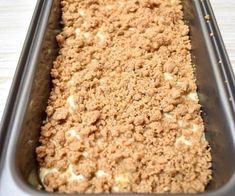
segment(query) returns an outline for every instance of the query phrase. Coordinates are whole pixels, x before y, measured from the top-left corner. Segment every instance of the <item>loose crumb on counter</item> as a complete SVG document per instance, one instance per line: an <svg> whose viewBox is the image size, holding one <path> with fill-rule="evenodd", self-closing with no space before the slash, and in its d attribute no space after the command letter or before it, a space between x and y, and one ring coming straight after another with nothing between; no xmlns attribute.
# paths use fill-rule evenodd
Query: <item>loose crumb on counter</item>
<svg viewBox="0 0 235 196"><path fill-rule="evenodd" d="M199 101L190 52L191 46L188 34L190 28L184 24L181 0L122 0L118 1L110 0L61 0L63 30L56 38L60 49L51 71L53 87L48 101L48 105L46 110L47 116L41 128L40 146L36 148L37 158L40 166L39 171L41 181L46 191L66 193L100 193L123 192L154 193L190 193L203 192L212 176L210 147L204 136L204 125L202 120Z"/></svg>

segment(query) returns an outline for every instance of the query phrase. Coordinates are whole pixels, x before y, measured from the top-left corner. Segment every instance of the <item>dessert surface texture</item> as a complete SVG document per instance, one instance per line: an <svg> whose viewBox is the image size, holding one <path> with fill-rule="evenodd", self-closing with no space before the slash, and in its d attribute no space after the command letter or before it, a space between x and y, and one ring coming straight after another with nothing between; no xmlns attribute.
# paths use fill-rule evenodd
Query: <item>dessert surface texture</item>
<svg viewBox="0 0 235 196"><path fill-rule="evenodd" d="M211 157L209 144L205 139L203 122L201 117L195 77L190 53L191 45L188 34L190 29L184 22L181 1L177 0L85 0L61 0L63 29L57 38L60 49L51 71L53 87L48 101L48 105L46 110L47 116L41 128L40 146L36 148L40 178L45 189L50 192L79 193L122 192L158 193L190 193L203 192L211 177Z"/></svg>

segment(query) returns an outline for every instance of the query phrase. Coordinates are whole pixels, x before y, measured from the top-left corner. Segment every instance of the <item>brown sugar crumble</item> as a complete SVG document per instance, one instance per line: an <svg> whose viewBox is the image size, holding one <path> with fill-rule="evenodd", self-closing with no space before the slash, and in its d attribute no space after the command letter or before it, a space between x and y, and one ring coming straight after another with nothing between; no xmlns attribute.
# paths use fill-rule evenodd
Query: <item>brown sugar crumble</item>
<svg viewBox="0 0 235 196"><path fill-rule="evenodd" d="M47 117L41 128L40 145L36 150L38 160L40 167L39 172L42 183L46 190L50 192L77 193L92 193L129 192L152 193L190 193L203 192L211 177L211 160L210 147L204 136L204 127L200 112L200 106L196 90L196 85L190 53L191 46L188 34L190 29L184 24L181 0L122 0L118 1L110 0L61 0L63 30L57 37L60 50L51 72L53 85L46 111Z"/></svg>

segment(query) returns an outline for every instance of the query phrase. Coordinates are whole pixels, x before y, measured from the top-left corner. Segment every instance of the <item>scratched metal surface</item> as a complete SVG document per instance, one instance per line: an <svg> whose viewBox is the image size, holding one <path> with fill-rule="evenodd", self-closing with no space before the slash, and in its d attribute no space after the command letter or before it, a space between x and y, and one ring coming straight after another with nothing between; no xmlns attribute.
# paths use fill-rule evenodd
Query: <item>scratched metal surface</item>
<svg viewBox="0 0 235 196"><path fill-rule="evenodd" d="M22 48L23 44L33 12L37 0L0 0L0 120L2 115L8 94L14 74L19 56ZM222 33L223 38L231 60L234 70L235 70L235 0L211 0L212 5Z"/></svg>

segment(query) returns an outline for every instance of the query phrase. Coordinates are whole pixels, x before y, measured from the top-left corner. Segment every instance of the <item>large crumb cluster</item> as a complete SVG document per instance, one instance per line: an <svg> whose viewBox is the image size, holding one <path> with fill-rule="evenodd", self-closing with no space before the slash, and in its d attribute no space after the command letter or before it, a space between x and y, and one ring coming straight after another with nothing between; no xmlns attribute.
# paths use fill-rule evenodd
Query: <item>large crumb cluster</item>
<svg viewBox="0 0 235 196"><path fill-rule="evenodd" d="M204 127L200 112L190 53L191 47L188 34L189 28L184 24L182 8L179 0L76 0L61 0L63 30L57 37L60 48L59 54L51 71L53 86L46 111L47 117L41 129L40 145L36 150L37 155L40 166L40 178L46 190L50 192L80 193L118 192L167 193L188 193L203 192L211 177L211 158L209 145L204 136Z"/></svg>

